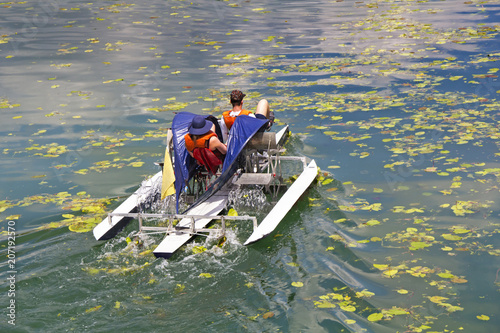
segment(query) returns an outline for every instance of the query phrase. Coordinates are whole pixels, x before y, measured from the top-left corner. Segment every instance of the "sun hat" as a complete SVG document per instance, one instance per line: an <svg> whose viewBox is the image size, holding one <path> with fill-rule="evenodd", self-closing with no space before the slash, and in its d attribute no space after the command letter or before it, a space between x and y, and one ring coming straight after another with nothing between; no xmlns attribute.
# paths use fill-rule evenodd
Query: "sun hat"
<svg viewBox="0 0 500 333"><path fill-rule="evenodd" d="M193 119L191 124L188 129L188 132L193 135L201 135L207 133L211 128L213 124L210 122L206 121L205 117L200 115L196 115Z"/></svg>

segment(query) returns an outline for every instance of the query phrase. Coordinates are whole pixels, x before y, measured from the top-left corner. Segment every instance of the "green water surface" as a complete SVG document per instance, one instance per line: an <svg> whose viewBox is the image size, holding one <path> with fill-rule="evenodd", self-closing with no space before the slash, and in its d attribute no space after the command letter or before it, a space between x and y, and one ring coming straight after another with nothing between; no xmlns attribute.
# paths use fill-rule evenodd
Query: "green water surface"
<svg viewBox="0 0 500 333"><path fill-rule="evenodd" d="M0 254L1 332L427 332L496 332L500 326L499 151L500 1L391 1L142 1L134 2L104 1L9 1L0 4ZM151 252L162 236L151 236L138 246L133 242L136 220L111 241L96 242L90 230L158 169L153 163L163 159L166 131L178 110L218 116L229 107L228 96L232 88L246 91L245 108L254 109L260 97L268 99L277 119L277 126L288 123L293 133L287 147L289 153L315 159L321 170L318 180L267 239L245 248L242 244L248 228L234 224L222 248L211 239L197 238L169 260L155 258Z"/></svg>

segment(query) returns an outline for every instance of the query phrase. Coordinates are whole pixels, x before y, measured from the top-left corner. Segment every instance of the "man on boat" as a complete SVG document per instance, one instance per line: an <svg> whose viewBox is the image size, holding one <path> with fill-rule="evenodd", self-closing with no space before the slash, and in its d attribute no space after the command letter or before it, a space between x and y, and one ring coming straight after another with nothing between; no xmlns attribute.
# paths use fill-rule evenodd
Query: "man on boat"
<svg viewBox="0 0 500 333"><path fill-rule="evenodd" d="M266 129L270 128L274 120L274 113L270 110L268 101L264 99L260 100L257 106L255 114L247 110L243 109L243 99L246 95L239 90L233 90L230 94L230 102L232 105L232 109L228 111L223 112L221 122L220 120L220 125L222 132L223 137L223 141L226 142L229 135L229 132L237 116L242 115L246 115L262 119L270 119Z"/></svg>
<svg viewBox="0 0 500 333"><path fill-rule="evenodd" d="M222 164L227 151L226 145L221 142L215 132L215 125L203 116L197 114L193 119L191 124L188 129L188 133L184 136L186 148L188 152L200 165L204 165L207 169L209 171L213 173L217 170L218 166Z"/></svg>

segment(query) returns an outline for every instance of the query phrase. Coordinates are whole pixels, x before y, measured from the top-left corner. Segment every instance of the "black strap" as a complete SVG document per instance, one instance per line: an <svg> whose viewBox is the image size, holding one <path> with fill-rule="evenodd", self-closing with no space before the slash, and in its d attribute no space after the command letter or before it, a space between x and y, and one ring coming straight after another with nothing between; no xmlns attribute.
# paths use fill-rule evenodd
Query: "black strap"
<svg viewBox="0 0 500 333"><path fill-rule="evenodd" d="M218 138L222 143L223 139L222 131L221 129L218 121L217 118L212 115L210 115L206 117L206 120L208 120L212 122L215 126L215 132L217 135Z"/></svg>

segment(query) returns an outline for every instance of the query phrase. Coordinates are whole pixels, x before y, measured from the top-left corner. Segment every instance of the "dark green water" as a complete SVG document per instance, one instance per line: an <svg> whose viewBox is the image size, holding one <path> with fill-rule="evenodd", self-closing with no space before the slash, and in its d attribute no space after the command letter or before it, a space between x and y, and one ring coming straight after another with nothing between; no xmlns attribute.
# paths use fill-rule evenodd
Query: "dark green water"
<svg viewBox="0 0 500 333"><path fill-rule="evenodd" d="M206 332L497 332L500 322L499 156L499 29L500 1L276 1L144 1L132 3L112 1L85 2L48 0L0 3L0 149L0 196L1 304L0 330L9 332L66 331L89 332L131 331ZM112 241L96 242L91 232L73 232L77 226L91 228L157 169L153 163L163 158L165 135L176 110L218 115L229 107L228 92L236 88L247 92L246 106L252 109L260 98L268 98L279 122L289 124L294 134L287 147L290 152L315 159L322 171L320 181L298 202L273 235L252 246L243 247L245 227L234 228L222 249L205 239L197 239L168 261L154 258L150 251L162 237L147 239L141 249L128 245L126 239L138 226L133 222ZM204 246L209 250L195 255L194 246Z"/></svg>

